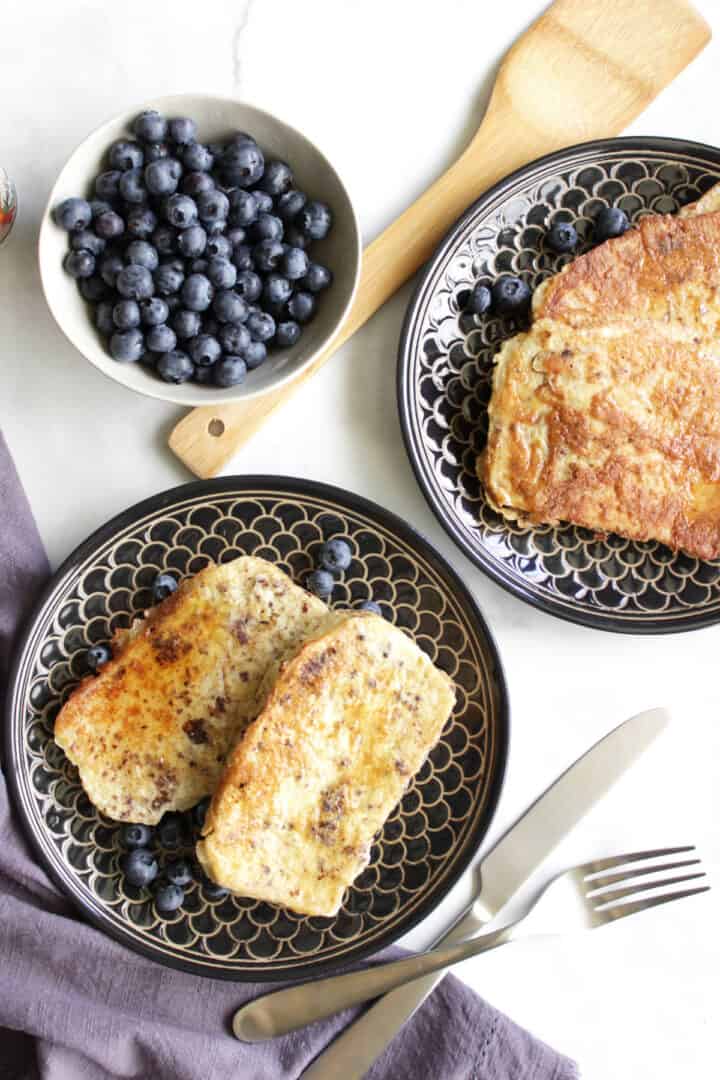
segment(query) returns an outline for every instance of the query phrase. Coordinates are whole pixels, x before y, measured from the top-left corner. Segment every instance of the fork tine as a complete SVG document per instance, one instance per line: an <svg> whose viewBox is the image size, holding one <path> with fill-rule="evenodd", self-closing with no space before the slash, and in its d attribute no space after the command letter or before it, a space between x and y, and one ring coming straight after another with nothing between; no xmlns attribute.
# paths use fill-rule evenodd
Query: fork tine
<svg viewBox="0 0 720 1080"><path fill-rule="evenodd" d="M602 910L602 906L612 903L621 898L663 887L707 876L704 872L691 874L681 875L660 880L642 882L626 888L610 889L594 893L589 895L596 910Z"/></svg>
<svg viewBox="0 0 720 1080"><path fill-rule="evenodd" d="M590 896L596 891L618 882L624 881L629 879L662 871L671 870L700 864L700 859L687 860L657 864L653 865L601 876L593 876L585 879L590 891L586 895Z"/></svg>
<svg viewBox="0 0 720 1080"><path fill-rule="evenodd" d="M669 893L658 896L626 903L602 909L597 914L607 921L616 920L652 907L669 903L687 897L710 891L710 885Z"/></svg>
<svg viewBox="0 0 720 1080"><path fill-rule="evenodd" d="M604 870L632 862L671 855L684 853L695 850L695 845L684 846L662 849L657 849L615 856L592 861L577 868L587 876L591 876Z"/></svg>

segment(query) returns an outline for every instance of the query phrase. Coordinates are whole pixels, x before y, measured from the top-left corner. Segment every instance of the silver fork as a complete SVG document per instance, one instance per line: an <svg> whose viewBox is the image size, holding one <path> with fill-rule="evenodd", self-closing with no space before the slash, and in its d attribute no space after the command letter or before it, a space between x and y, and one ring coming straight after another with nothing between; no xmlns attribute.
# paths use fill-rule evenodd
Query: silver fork
<svg viewBox="0 0 720 1080"><path fill-rule="evenodd" d="M558 936L571 931L592 930L639 912L707 891L708 885L679 890L671 887L706 876L702 871L665 877L668 871L700 865L697 858L659 862L652 861L694 851L694 845L621 855L597 860L566 871L552 880L526 914L512 923L456 944L344 975L334 976L282 990L259 998L238 1010L233 1018L233 1030L238 1039L249 1042L260 1042L286 1033L392 990L414 979L451 966L477 954L513 941L540 935Z"/></svg>

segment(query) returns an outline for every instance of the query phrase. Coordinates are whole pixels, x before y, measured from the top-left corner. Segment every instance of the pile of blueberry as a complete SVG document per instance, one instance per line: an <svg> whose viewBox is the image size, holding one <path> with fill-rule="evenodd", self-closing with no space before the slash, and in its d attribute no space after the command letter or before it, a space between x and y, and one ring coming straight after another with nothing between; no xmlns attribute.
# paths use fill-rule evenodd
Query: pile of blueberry
<svg viewBox="0 0 720 1080"><path fill-rule="evenodd" d="M515 276L506 275L497 279L491 286L478 281L468 295L463 309L470 315L483 315L491 311L501 315L522 316L528 312L531 298L531 290L525 281ZM593 239L598 243L620 236L631 227L626 214L620 208L607 207L599 211L593 222ZM579 239L577 231L571 223L557 222L551 226L546 235L547 246L553 251L563 254L573 253L577 250Z"/></svg>
<svg viewBox="0 0 720 1080"><path fill-rule="evenodd" d="M56 207L53 219L69 233L70 247L63 268L77 280L82 296L95 307L94 320L115 361L145 363L167 382L178 384L191 380L226 387L236 385L265 361L269 347L293 347L316 312L317 295L332 283L332 271L308 257L309 246L327 236L333 222L330 207L297 189L288 163L267 159L251 135L239 131L223 144L200 144L194 120L180 117L169 120L152 110L138 115L131 129L135 138L116 141L108 151L108 169L94 178L94 199L68 198Z"/></svg>
<svg viewBox="0 0 720 1080"><path fill-rule="evenodd" d="M336 579L351 566L352 558L352 549L346 540L339 538L334 538L323 543L319 553L317 568L309 573L306 579L306 585L309 591L323 600L329 600L336 584ZM370 599L361 602L358 606L359 610L365 610L379 615L383 615L382 609L376 601Z"/></svg>

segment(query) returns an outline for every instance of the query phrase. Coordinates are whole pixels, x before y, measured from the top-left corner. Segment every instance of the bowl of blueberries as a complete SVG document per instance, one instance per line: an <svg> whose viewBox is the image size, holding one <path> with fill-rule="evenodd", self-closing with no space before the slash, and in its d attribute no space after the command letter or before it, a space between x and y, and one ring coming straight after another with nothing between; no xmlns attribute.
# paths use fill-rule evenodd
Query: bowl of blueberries
<svg viewBox="0 0 720 1080"><path fill-rule="evenodd" d="M262 110L231 99L180 94L140 105L98 128L71 154L51 193L40 229L39 260L44 293L54 318L70 342L103 373L139 393L185 405L215 404L256 397L296 377L335 337L348 314L358 283L362 249L359 225L347 189L326 157L303 134Z"/></svg>

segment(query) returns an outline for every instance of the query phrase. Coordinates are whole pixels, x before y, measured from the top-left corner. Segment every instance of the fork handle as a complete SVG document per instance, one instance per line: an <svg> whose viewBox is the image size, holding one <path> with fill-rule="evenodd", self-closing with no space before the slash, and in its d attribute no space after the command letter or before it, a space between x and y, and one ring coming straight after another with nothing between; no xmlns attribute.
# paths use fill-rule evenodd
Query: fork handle
<svg viewBox="0 0 720 1080"><path fill-rule="evenodd" d="M388 992L422 976L442 970L470 957L500 946L512 940L514 923L468 941L346 974L327 978L289 988L260 997L237 1011L233 1019L233 1031L238 1039L248 1042L261 1042L287 1033Z"/></svg>

